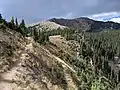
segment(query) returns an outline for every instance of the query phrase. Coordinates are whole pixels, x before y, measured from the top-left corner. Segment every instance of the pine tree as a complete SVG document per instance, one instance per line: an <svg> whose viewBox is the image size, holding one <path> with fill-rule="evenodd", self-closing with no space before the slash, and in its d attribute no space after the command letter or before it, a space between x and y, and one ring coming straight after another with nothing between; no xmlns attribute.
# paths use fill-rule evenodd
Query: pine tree
<svg viewBox="0 0 120 90"><path fill-rule="evenodd" d="M18 28L19 27L17 18L16 17L15 22L16 28Z"/></svg>
<svg viewBox="0 0 120 90"><path fill-rule="evenodd" d="M1 24L3 19L1 13L0 15L0 22Z"/></svg>
<svg viewBox="0 0 120 90"><path fill-rule="evenodd" d="M22 28L26 28L24 19L23 18L21 23L20 24L21 29Z"/></svg>
<svg viewBox="0 0 120 90"><path fill-rule="evenodd" d="M0 20L2 20L2 15L0 13Z"/></svg>
<svg viewBox="0 0 120 90"><path fill-rule="evenodd" d="M34 33L33 37L36 42L39 38L39 36L37 31L34 27L33 33Z"/></svg>
<svg viewBox="0 0 120 90"><path fill-rule="evenodd" d="M14 29L15 24L14 20L14 16L13 18L12 16L11 23Z"/></svg>
<svg viewBox="0 0 120 90"><path fill-rule="evenodd" d="M22 19L22 21L19 26L19 27L21 30L21 34L24 36L28 35L27 34L27 32L24 19Z"/></svg>

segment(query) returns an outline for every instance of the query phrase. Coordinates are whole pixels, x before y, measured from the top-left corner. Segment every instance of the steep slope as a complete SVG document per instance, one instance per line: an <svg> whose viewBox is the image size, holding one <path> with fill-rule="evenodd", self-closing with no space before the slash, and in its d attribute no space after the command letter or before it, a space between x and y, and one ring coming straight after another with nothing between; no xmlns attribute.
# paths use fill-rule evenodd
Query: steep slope
<svg viewBox="0 0 120 90"><path fill-rule="evenodd" d="M62 19L64 18L58 19L54 18L49 20L49 21L54 22L58 24L72 28L79 29L92 32L97 31L101 31L105 29L109 29L113 30L116 29L114 30L120 29L120 24L119 23L111 22L107 22L97 21L84 17L80 17L82 18L68 19Z"/></svg>
<svg viewBox="0 0 120 90"><path fill-rule="evenodd" d="M65 52L55 45L48 43L45 45L41 45L33 40L31 37L24 38L23 36L15 31L10 29L3 25L1 25L0 28L0 51L1 49L0 56L0 68L1 66L0 75L0 90L77 90L78 87L77 86L76 81L79 82L79 80L74 69L71 64L63 60L64 58L61 58L59 57L55 54L53 53L58 53L64 55L64 57L66 57L66 52ZM72 79L75 78L77 79Z"/></svg>

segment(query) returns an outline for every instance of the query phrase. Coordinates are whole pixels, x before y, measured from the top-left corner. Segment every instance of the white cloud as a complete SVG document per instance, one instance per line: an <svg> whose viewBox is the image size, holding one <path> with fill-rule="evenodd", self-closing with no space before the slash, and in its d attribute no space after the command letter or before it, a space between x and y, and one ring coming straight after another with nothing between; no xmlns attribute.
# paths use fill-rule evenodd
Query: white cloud
<svg viewBox="0 0 120 90"><path fill-rule="evenodd" d="M109 21L111 21L115 22L120 23L120 18L113 18Z"/></svg>
<svg viewBox="0 0 120 90"><path fill-rule="evenodd" d="M107 13L102 13L93 15L90 17L97 18L102 18L106 17L110 16L108 17L119 15L120 13L116 12L111 12Z"/></svg>
<svg viewBox="0 0 120 90"><path fill-rule="evenodd" d="M95 20L104 21L110 21L119 22L120 12L111 12L107 13L102 13L91 15L87 16L90 18Z"/></svg>
<svg viewBox="0 0 120 90"><path fill-rule="evenodd" d="M73 18L74 14L75 13L69 12L71 13L68 13L64 16L62 17L67 18Z"/></svg>

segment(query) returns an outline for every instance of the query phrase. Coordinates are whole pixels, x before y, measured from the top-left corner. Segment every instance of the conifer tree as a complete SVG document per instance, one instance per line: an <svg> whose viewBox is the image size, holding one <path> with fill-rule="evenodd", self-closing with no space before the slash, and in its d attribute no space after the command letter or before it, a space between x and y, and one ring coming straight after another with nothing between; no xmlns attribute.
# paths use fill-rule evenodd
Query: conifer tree
<svg viewBox="0 0 120 90"><path fill-rule="evenodd" d="M19 27L17 17L15 20L15 24L17 28Z"/></svg>
<svg viewBox="0 0 120 90"><path fill-rule="evenodd" d="M0 13L0 20L2 20L2 15Z"/></svg>
<svg viewBox="0 0 120 90"><path fill-rule="evenodd" d="M22 28L26 28L24 19L23 18L21 23L20 24L21 29Z"/></svg>
<svg viewBox="0 0 120 90"><path fill-rule="evenodd" d="M22 21L19 26L19 27L21 30L21 34L24 36L28 35L27 34L27 32L24 19L22 19Z"/></svg>
<svg viewBox="0 0 120 90"><path fill-rule="evenodd" d="M39 36L37 31L34 27L33 32L34 36L33 37L36 42L39 38Z"/></svg>
<svg viewBox="0 0 120 90"><path fill-rule="evenodd" d="M1 24L3 19L1 13L0 15L0 22Z"/></svg>
<svg viewBox="0 0 120 90"><path fill-rule="evenodd" d="M11 20L11 24L12 26L11 25L12 29L15 29L15 25L14 18L13 16Z"/></svg>

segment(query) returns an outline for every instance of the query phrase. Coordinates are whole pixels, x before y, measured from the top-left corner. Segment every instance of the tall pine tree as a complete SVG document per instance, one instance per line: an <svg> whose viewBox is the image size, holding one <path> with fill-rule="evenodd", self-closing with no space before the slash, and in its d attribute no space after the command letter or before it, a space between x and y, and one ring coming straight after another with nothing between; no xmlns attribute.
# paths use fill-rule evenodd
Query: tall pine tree
<svg viewBox="0 0 120 90"><path fill-rule="evenodd" d="M21 30L23 36L26 36L28 33L27 28L26 28L24 19L23 18L21 23L20 23L19 27Z"/></svg>
<svg viewBox="0 0 120 90"><path fill-rule="evenodd" d="M16 17L15 22L16 28L18 28L19 27L17 18Z"/></svg>
<svg viewBox="0 0 120 90"><path fill-rule="evenodd" d="M2 23L2 18L3 20L1 13L0 15L0 23Z"/></svg>
<svg viewBox="0 0 120 90"><path fill-rule="evenodd" d="M0 20L2 20L2 15L0 13Z"/></svg>
<svg viewBox="0 0 120 90"><path fill-rule="evenodd" d="M14 18L13 16L10 23L11 23L11 29L15 29L15 25Z"/></svg>

